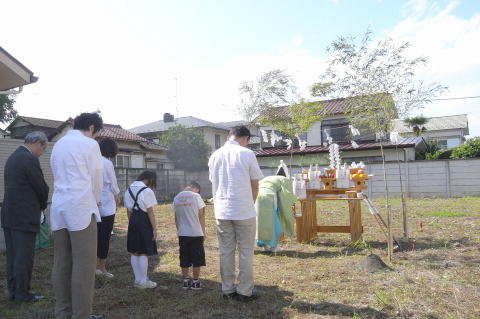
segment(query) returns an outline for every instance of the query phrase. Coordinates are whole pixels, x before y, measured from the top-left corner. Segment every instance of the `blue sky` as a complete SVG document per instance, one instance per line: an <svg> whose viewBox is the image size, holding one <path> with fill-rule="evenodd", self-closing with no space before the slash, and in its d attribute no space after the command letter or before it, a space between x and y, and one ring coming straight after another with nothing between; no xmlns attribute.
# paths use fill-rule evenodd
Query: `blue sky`
<svg viewBox="0 0 480 319"><path fill-rule="evenodd" d="M41 77L38 83L28 86L18 98L16 106L20 114L63 120L80 112L100 109L106 122L129 128L160 119L165 112L176 113L177 100L180 116L192 115L211 121L225 121L238 119L235 109L238 104L238 86L241 81L254 79L263 72L276 68L286 69L293 77L303 94L321 73L328 58L325 47L340 35L361 35L369 26L377 39L389 35L399 42L408 41L412 43L411 55L427 55L430 60L428 67L419 71L419 78L429 81L439 81L450 88L442 97L480 95L480 44L480 0L405 1L367 0L319 0L289 1L285 0L229 1L111 1L1 0L2 11L10 13L0 20L0 45ZM417 112L432 116L468 113L471 135L480 135L480 99L436 102Z"/></svg>

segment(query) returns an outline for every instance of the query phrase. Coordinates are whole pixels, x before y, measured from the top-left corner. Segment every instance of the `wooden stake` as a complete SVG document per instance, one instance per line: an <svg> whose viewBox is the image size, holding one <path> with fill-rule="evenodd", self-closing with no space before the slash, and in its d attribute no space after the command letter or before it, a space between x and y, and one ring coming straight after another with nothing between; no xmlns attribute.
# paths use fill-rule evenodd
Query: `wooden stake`
<svg viewBox="0 0 480 319"><path fill-rule="evenodd" d="M389 203L387 206L387 223L388 243L388 258L390 263L392 262L393 250L393 240L392 225L391 206Z"/></svg>

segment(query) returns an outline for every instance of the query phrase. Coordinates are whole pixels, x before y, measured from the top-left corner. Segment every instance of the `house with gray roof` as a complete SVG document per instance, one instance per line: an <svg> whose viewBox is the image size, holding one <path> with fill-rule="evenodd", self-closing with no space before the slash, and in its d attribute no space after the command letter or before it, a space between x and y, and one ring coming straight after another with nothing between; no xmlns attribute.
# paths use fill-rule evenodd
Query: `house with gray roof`
<svg viewBox="0 0 480 319"><path fill-rule="evenodd" d="M421 136L427 141L436 141L438 146L443 149L450 149L462 145L466 140L465 136L469 135L468 117L467 114L456 115L426 118L429 120L422 126L426 129L421 131ZM406 137L415 136L413 129L406 124L402 119L393 120L392 127L392 131L398 132L401 136Z"/></svg>
<svg viewBox="0 0 480 319"><path fill-rule="evenodd" d="M105 123L103 128L97 134L96 139L111 138L116 141L120 152L114 160L114 166L118 168L142 168L165 169L174 169L174 164L166 155L166 148L151 142L145 138L138 135L123 128L119 125L107 124ZM65 121L38 118L23 116L18 116L7 128L10 139L23 139L29 132L36 131L41 131L45 133L51 142L56 142L67 133L67 131L73 128L73 119L70 118Z"/></svg>
<svg viewBox="0 0 480 319"><path fill-rule="evenodd" d="M234 127L241 126L245 126L250 130L251 136L250 141L249 139L248 147L253 150L256 150L261 148L261 138L259 130L259 125L242 120L235 120L237 121L219 122L217 124L225 127L229 130Z"/></svg>
<svg viewBox="0 0 480 319"><path fill-rule="evenodd" d="M283 135L270 127L260 125L261 149L255 151L256 155L261 166L266 167L275 167L280 159L289 163L292 154L292 164L298 166L307 166L311 164L327 165L329 156L328 137L331 137L333 142L339 144L342 158L345 162L361 161L367 164L382 161L379 137L373 132L359 128L359 135L353 136L349 127L350 123L346 114L353 100L341 98L314 102L311 103L320 103L324 106L321 111L323 118L311 126L309 131L299 138L308 142L305 150L301 150L295 141L292 150L288 150L285 141L278 141L272 144L271 137L273 131L277 135ZM382 144L387 162L399 160L404 161L415 160L415 152L426 150L426 143L422 137L413 137L415 138L402 139L399 144L395 145L384 139ZM285 107L278 107L274 111L288 115ZM264 142L261 131L266 133L268 140Z"/></svg>
<svg viewBox="0 0 480 319"><path fill-rule="evenodd" d="M176 125L180 125L200 131L203 134L205 142L211 147L212 152L221 147L225 142L228 136L229 128L220 124L207 121L191 116L174 118L174 116L168 113L164 113L163 120L160 120L129 129L130 131L143 137L150 141L158 143L160 136L167 133L169 128Z"/></svg>

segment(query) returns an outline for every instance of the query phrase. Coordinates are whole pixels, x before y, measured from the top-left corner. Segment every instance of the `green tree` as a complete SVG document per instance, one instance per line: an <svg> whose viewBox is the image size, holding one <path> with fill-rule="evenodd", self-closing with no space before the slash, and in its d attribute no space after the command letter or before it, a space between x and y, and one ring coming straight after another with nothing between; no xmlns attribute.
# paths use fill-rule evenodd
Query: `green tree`
<svg viewBox="0 0 480 319"><path fill-rule="evenodd" d="M4 95L0 94L0 123L7 123L14 119L17 115L17 111L14 108L14 106L15 100L13 95Z"/></svg>
<svg viewBox="0 0 480 319"><path fill-rule="evenodd" d="M480 157L480 137L473 137L475 138L468 139L465 144L455 148L452 151L451 158L453 159L468 158Z"/></svg>
<svg viewBox="0 0 480 319"><path fill-rule="evenodd" d="M195 171L205 169L208 163L208 157L211 150L210 146L204 141L203 133L197 130L180 125L176 125L169 128L168 132L160 137L160 144L168 148L167 155L175 164L175 168L182 169L189 171Z"/></svg>
<svg viewBox="0 0 480 319"><path fill-rule="evenodd" d="M443 152L438 145L439 144L435 141L428 141L427 143L426 141L427 149L424 151L420 151L415 154L416 159L419 160L433 160L438 159Z"/></svg>
<svg viewBox="0 0 480 319"><path fill-rule="evenodd" d="M240 112L247 121L254 121L259 124L269 126L282 133L293 142L308 131L312 125L323 117L323 106L318 102L308 102L297 94L297 89L290 75L284 70L277 69L263 73L255 82L242 82L240 88L241 103L239 108ZM290 167L292 161L293 151L293 146L290 155Z"/></svg>
<svg viewBox="0 0 480 319"><path fill-rule="evenodd" d="M299 101L297 89L292 80L291 76L286 73L285 70L275 69L264 73L258 77L256 81L243 81L240 85L239 89L240 95L240 103L238 110L242 117L248 122L252 122L258 117L273 108L280 106L295 104Z"/></svg>
<svg viewBox="0 0 480 319"><path fill-rule="evenodd" d="M352 36L339 38L331 43L327 50L332 55L326 70L320 78L319 82L314 84L311 88L312 95L321 94L329 94L333 97L347 98L347 114L351 123L358 127L368 128L380 135L380 145L383 161L386 207L388 215L389 243L389 258L391 261L392 251L391 214L384 153L382 141L390 131L392 120L401 117L406 117L411 110L421 107L446 89L438 83L427 83L417 80L415 76L418 68L427 64L427 59L423 57L409 58L406 51L410 46L409 42L398 45L389 37L373 43L371 31L367 30L359 42ZM404 229L406 229L406 212L404 218Z"/></svg>
<svg viewBox="0 0 480 319"><path fill-rule="evenodd" d="M429 120L421 115L419 116L404 119L404 121L413 131L416 136L420 136L421 133L426 131L425 125Z"/></svg>

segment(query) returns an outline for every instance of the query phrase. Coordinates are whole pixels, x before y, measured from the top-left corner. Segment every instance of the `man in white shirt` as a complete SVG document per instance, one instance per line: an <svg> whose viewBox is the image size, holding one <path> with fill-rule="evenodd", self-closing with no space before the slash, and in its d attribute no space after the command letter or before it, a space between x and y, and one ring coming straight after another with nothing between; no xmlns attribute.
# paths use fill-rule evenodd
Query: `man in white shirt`
<svg viewBox="0 0 480 319"><path fill-rule="evenodd" d="M241 126L232 129L225 145L213 153L209 160L210 181L212 182L212 192L214 200L214 206L220 252L220 262L223 298L244 301L249 301L257 297L252 294L254 285L253 280L253 261L256 226L256 214L254 205L258 192L258 182L263 176L254 153L247 147L250 136L248 128ZM238 283L236 286L235 261L235 249L239 251L239 268Z"/></svg>
<svg viewBox="0 0 480 319"><path fill-rule="evenodd" d="M100 201L103 182L103 165L102 158L98 143L94 139L97 133L103 126L103 122L98 113L82 113L74 119L74 129L70 131L55 144L51 156L51 164L54 180L54 190L52 198L51 215L51 227L54 238L54 264L52 272L52 281L56 300L55 307L55 318L101 318L101 316L91 315L94 289L96 263L97 237L97 222L101 221L98 206L101 205Z"/></svg>

